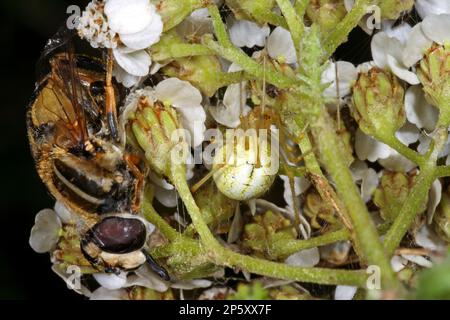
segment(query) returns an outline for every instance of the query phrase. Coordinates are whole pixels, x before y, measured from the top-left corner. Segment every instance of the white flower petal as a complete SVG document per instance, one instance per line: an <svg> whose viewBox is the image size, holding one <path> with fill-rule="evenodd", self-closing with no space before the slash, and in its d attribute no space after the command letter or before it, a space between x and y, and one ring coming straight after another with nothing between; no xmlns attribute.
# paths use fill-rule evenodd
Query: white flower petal
<svg viewBox="0 0 450 320"><path fill-rule="evenodd" d="M380 159L378 162L386 169L390 170L391 171L404 172L404 173L408 172L417 167L417 165L395 151L390 155L390 156L384 159Z"/></svg>
<svg viewBox="0 0 450 320"><path fill-rule="evenodd" d="M56 201L54 208L54 210L60 219L63 223L69 223L73 222L75 217L72 213L65 205L58 201Z"/></svg>
<svg viewBox="0 0 450 320"><path fill-rule="evenodd" d="M439 110L428 103L425 97L425 94L420 86L412 86L406 91L405 98L405 102L406 116L409 122L413 123L419 128L423 128L429 132L433 131L436 126L438 120L439 114Z"/></svg>
<svg viewBox="0 0 450 320"><path fill-rule="evenodd" d="M162 280L160 277L150 270L148 264L144 264L135 271L136 276L130 276L127 282L126 287L136 286L140 286L152 289L158 292L164 292L168 290L168 284Z"/></svg>
<svg viewBox="0 0 450 320"><path fill-rule="evenodd" d="M39 211L35 218L35 223L31 230L29 241L30 246L38 253L43 253L48 252L54 248L58 242L59 238L59 232L62 226L61 222L59 218L53 210L49 209L46 209Z"/></svg>
<svg viewBox="0 0 450 320"><path fill-rule="evenodd" d="M175 289L192 290L198 288L207 288L211 286L212 282L208 280L200 279L195 279L193 280L189 280L179 281L171 285L171 287Z"/></svg>
<svg viewBox="0 0 450 320"><path fill-rule="evenodd" d="M445 43L450 41L450 14L442 14L440 15L431 15L425 18L422 23L422 29L424 33L428 38L441 45Z"/></svg>
<svg viewBox="0 0 450 320"><path fill-rule="evenodd" d="M334 298L336 300L352 300L355 295L357 291L357 287L347 286L346 286L341 285L336 287Z"/></svg>
<svg viewBox="0 0 450 320"><path fill-rule="evenodd" d="M286 264L294 266L303 267L313 267L319 263L320 259L319 249L316 247L317 248L306 249L293 254L288 257L285 261Z"/></svg>
<svg viewBox="0 0 450 320"><path fill-rule="evenodd" d="M232 84L226 89L223 100L223 103L209 109L210 113L217 122L230 128L236 128L240 123L240 117L248 112L250 109L246 104L247 97L246 86L246 82L240 83Z"/></svg>
<svg viewBox="0 0 450 320"><path fill-rule="evenodd" d="M323 72L321 81L323 84L330 83L332 84L324 90L324 96L331 98L336 98L337 92L337 80L339 80L339 98L343 98L351 93L351 88L358 76L358 73L355 66L352 63L344 61L339 61L335 63L331 63L327 69ZM336 77L336 70L337 68L338 77Z"/></svg>
<svg viewBox="0 0 450 320"><path fill-rule="evenodd" d="M154 195L157 200L163 205L166 207L171 208L176 207L178 203L178 199L176 190L167 190L156 185L155 186L154 191Z"/></svg>
<svg viewBox="0 0 450 320"><path fill-rule="evenodd" d="M267 41L267 49L270 57L274 59L280 60L284 60L288 64L294 64L297 60L295 48L290 32L285 29L281 27L276 27L269 37Z"/></svg>
<svg viewBox="0 0 450 320"><path fill-rule="evenodd" d="M401 61L396 59L392 56L388 54L387 57L387 62L390 69L396 76L403 80L412 85L415 85L420 84L420 81L416 74L410 71L403 65Z"/></svg>
<svg viewBox="0 0 450 320"><path fill-rule="evenodd" d="M183 108L177 109L182 116L181 121L182 126L190 132L191 140L189 141L190 145L194 148L200 145L204 141L205 137L206 125L205 126L206 116L206 112L202 106L196 106L198 107Z"/></svg>
<svg viewBox="0 0 450 320"><path fill-rule="evenodd" d="M417 245L423 248L433 251L440 251L445 250L446 246L444 242L431 230L430 226L426 225L423 225L414 235L414 240Z"/></svg>
<svg viewBox="0 0 450 320"><path fill-rule="evenodd" d="M155 13L152 18L151 22L146 28L139 32L130 34L121 34L120 38L124 45L132 49L137 50L145 49L158 42L162 33L163 29L163 24L160 16Z"/></svg>
<svg viewBox="0 0 450 320"><path fill-rule="evenodd" d="M141 31L150 24L155 12L152 8L152 6L148 0L107 0L104 10L107 17L111 29L116 32L122 34L132 34Z"/></svg>
<svg viewBox="0 0 450 320"><path fill-rule="evenodd" d="M138 76L134 76L130 74L117 64L115 64L113 71L113 75L119 83L123 84L125 87L130 88L139 84L142 78Z"/></svg>
<svg viewBox="0 0 450 320"><path fill-rule="evenodd" d="M433 219L435 212L435 211L441 200L442 192L442 185L438 178L433 183L429 192L429 199L427 209L427 219L428 223L431 223Z"/></svg>
<svg viewBox="0 0 450 320"><path fill-rule="evenodd" d="M192 86L189 82L181 80L177 78L169 78L159 83L155 88L156 95L159 100L165 103L169 103L171 105L176 108L184 108L197 107L201 105L202 100L202 96L199 90Z"/></svg>
<svg viewBox="0 0 450 320"><path fill-rule="evenodd" d="M406 259L400 256L394 255L391 260L391 265L394 272L398 272L404 269L406 266L408 262Z"/></svg>
<svg viewBox="0 0 450 320"><path fill-rule="evenodd" d="M113 49L114 58L117 62L125 71L131 75L139 77L147 76L149 74L149 70L151 63L151 59L149 54L145 50L141 50L133 52L127 52L126 48L120 47Z"/></svg>
<svg viewBox="0 0 450 320"><path fill-rule="evenodd" d="M445 13L449 14L450 12L450 1L446 0L416 0L415 3L415 7L420 17L423 19L430 15L437 14L445 14Z"/></svg>
<svg viewBox="0 0 450 320"><path fill-rule="evenodd" d="M376 65L380 68L385 68L388 64L388 55L400 60L403 46L399 39L389 37L385 32L377 32L372 38L371 47L372 57Z"/></svg>
<svg viewBox="0 0 450 320"><path fill-rule="evenodd" d="M116 290L122 288L123 288L126 283L127 279L127 274L126 272L122 272L118 275L110 273L109 274L105 273L94 273L93 276L100 285L105 288L109 290Z"/></svg>
<svg viewBox="0 0 450 320"><path fill-rule="evenodd" d="M377 173L374 169L370 168L366 171L366 172L362 179L361 188L361 195L364 201L367 202L372 198L373 193L377 187L379 182L379 177Z"/></svg>
<svg viewBox="0 0 450 320"><path fill-rule="evenodd" d="M399 39L402 44L406 43L412 28L409 24L405 22L398 25L394 25L396 21L392 20L385 20L387 21L382 21L382 29L389 37Z"/></svg>
<svg viewBox="0 0 450 320"><path fill-rule="evenodd" d="M261 27L257 24L251 21L245 20L237 20L237 21L233 19L229 24L231 24L229 31L230 39L235 46L240 47L246 47L251 48L257 46L264 47L266 39L270 33L270 28L267 26L263 26Z"/></svg>
<svg viewBox="0 0 450 320"><path fill-rule="evenodd" d="M409 255L403 254L402 257L409 261L410 261L422 267L429 268L433 267L433 263L429 260L422 256L416 255Z"/></svg>
<svg viewBox="0 0 450 320"><path fill-rule="evenodd" d="M294 188L295 196L297 197L308 189L311 185L311 184L308 179L306 179L302 177L294 177ZM280 174L280 178L283 180L284 184L284 199L286 202L289 208L294 208L294 204L293 197L291 190L289 179L287 176L281 175Z"/></svg>
<svg viewBox="0 0 450 320"><path fill-rule="evenodd" d="M417 25L413 27L408 40L405 45L402 55L402 60L403 64L407 67L411 67L421 60L426 50L431 47L432 41L423 33L422 29L421 24L417 24Z"/></svg>
<svg viewBox="0 0 450 320"><path fill-rule="evenodd" d="M400 141L407 146L417 142L418 141L421 134L418 128L414 125L408 122L406 122L406 123L401 129L396 132L396 136L398 139Z"/></svg>
<svg viewBox="0 0 450 320"><path fill-rule="evenodd" d="M388 146L363 133L359 128L356 133L355 142L355 150L357 155L360 160L368 160L373 163L379 159L384 159L389 157L394 151Z"/></svg>

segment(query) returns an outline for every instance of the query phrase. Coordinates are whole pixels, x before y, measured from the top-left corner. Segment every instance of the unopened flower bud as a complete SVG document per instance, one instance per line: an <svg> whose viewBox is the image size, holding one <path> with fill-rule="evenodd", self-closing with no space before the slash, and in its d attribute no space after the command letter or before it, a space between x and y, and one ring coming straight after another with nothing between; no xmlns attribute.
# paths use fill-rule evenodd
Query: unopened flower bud
<svg viewBox="0 0 450 320"><path fill-rule="evenodd" d="M323 32L325 32L335 28L338 23L344 18L347 13L345 6L343 1L337 0L312 0L309 5L306 12L308 17L314 22L318 24Z"/></svg>
<svg viewBox="0 0 450 320"><path fill-rule="evenodd" d="M402 127L406 120L404 105L404 89L395 76L389 72L378 68L374 68L365 73L361 73L353 88L353 114L361 129L365 133L376 137L379 136L394 135L396 131Z"/></svg>
<svg viewBox="0 0 450 320"><path fill-rule="evenodd" d="M378 5L381 11L381 18L384 19L396 20L400 17L406 12L411 11L414 5L414 0L383 0L378 3Z"/></svg>
<svg viewBox="0 0 450 320"><path fill-rule="evenodd" d="M129 117L131 123L131 127L135 137L140 147L144 150L146 159L154 171L158 174L168 176L170 171L170 167L172 162L173 150L177 142L172 140L175 131L179 128L179 124L176 112L171 106L164 106L158 102L154 103L145 97L141 97L137 108L134 114Z"/></svg>
<svg viewBox="0 0 450 320"><path fill-rule="evenodd" d="M424 90L426 94L426 98L434 105L439 108L442 114L441 114L447 121L447 126L450 122L450 46L441 46L435 45L427 52L424 58L420 63L417 73L420 80L424 87Z"/></svg>
<svg viewBox="0 0 450 320"><path fill-rule="evenodd" d="M442 198L440 203L435 214L433 222L434 223L434 227L436 231L445 241L450 242L450 200L449 191L442 194Z"/></svg>

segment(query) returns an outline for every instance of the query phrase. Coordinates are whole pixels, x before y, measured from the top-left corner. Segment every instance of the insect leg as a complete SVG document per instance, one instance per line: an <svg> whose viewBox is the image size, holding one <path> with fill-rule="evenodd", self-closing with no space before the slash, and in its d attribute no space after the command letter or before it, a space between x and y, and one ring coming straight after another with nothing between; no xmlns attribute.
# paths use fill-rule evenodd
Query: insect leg
<svg viewBox="0 0 450 320"><path fill-rule="evenodd" d="M142 250L146 258L146 260L148 264L152 271L156 273L160 277L164 280L166 281L170 281L170 276L165 268L164 268L157 263L146 250Z"/></svg>
<svg viewBox="0 0 450 320"><path fill-rule="evenodd" d="M136 180L134 187L135 189L134 195L132 201L131 208L132 212L138 213L140 209L141 195L143 189L144 183L144 179L145 179L144 175L137 166L136 164L136 160L134 156L130 154L125 154L124 156L124 160L130 169L131 173L135 176Z"/></svg>
<svg viewBox="0 0 450 320"><path fill-rule="evenodd" d="M113 63L112 49L108 49L107 58L107 70L106 74L105 97L105 112L110 132L112 138L117 141L119 137L118 130L117 110L115 93L114 88L112 84Z"/></svg>

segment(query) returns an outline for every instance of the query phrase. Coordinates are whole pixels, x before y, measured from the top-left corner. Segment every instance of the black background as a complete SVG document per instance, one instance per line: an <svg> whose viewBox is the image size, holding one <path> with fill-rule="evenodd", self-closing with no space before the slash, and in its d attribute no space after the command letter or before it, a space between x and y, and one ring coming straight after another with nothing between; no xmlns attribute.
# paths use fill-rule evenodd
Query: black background
<svg viewBox="0 0 450 320"><path fill-rule="evenodd" d="M67 19L66 8L73 3L83 8L88 1L38 0L3 0L0 4L0 68L1 72L0 95L0 162L0 198L0 299L81 299L81 297L68 290L63 281L50 270L49 255L35 253L28 245L29 232L34 222L34 216L39 210L53 206L54 201L47 193L35 171L33 161L30 154L26 135L25 116L26 107L34 89L35 73L35 64L45 43ZM349 60L357 63L368 60L370 39L360 30L355 30L351 37L352 42L338 51L338 58Z"/></svg>
<svg viewBox="0 0 450 320"><path fill-rule="evenodd" d="M65 288L65 283L50 270L49 255L35 253L28 245L29 232L34 222L34 216L41 209L53 206L53 201L38 178L29 150L26 134L25 115L26 107L34 89L35 73L35 64L45 43L67 19L66 9L71 4L79 4L83 8L87 1L39 0L3 0L0 4L0 68L1 72L0 95L0 176L0 287L0 298L17 299L51 299L80 298Z"/></svg>

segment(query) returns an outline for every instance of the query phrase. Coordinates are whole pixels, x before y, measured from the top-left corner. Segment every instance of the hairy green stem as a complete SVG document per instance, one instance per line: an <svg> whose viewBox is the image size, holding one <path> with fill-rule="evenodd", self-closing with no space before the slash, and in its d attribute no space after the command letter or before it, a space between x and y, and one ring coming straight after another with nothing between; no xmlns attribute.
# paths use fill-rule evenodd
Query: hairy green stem
<svg viewBox="0 0 450 320"><path fill-rule="evenodd" d="M334 270L318 268L304 268L289 266L285 264L278 263L239 254L221 246L209 229L203 218L200 210L196 204L188 186L186 181L185 170L184 166L173 164L171 167L170 180L174 184L190 215L193 223L201 239L202 244L212 262L221 265L236 268L240 268L249 272L257 274L276 278L315 283L322 284L344 284L358 286L365 286L367 275L362 271L356 271Z"/></svg>
<svg viewBox="0 0 450 320"><path fill-rule="evenodd" d="M144 196L141 208L143 214L147 221L153 224L169 241L173 241L182 235L179 233L166 222L156 211L153 206L149 197Z"/></svg>
<svg viewBox="0 0 450 320"><path fill-rule="evenodd" d="M300 49L301 45L301 41L304 29L303 16L298 16L293 6L292 5L290 0L276 0L277 3L282 13L285 18L290 30L292 39L297 53L297 57L300 57L301 50Z"/></svg>
<svg viewBox="0 0 450 320"><path fill-rule="evenodd" d="M425 202L432 184L439 174L436 162L440 152L445 145L448 137L447 126L438 128L434 135L434 142L430 148L429 157L427 161L422 167L414 186L405 201L391 228L384 239L384 245L389 255L394 254L395 250L398 246L409 229L420 211L419 209Z"/></svg>
<svg viewBox="0 0 450 320"><path fill-rule="evenodd" d="M210 55L216 54L210 49L200 44L175 43L173 43L164 47L164 50L160 50L159 52L152 54L152 58L156 61L160 61L161 62L167 60L180 58L193 56Z"/></svg>
<svg viewBox="0 0 450 320"><path fill-rule="evenodd" d="M341 152L333 123L328 113L324 110L312 128L312 132L318 145L320 155L328 172L331 176L336 185L338 193L348 210L352 223L354 233L353 238L357 247L359 252L363 254L362 259L370 265L376 265L381 269L382 275L382 282L385 288L397 287L397 281L391 268L389 260L380 241L376 228L354 182L350 171Z"/></svg>
<svg viewBox="0 0 450 320"><path fill-rule="evenodd" d="M426 161L426 158L417 152L411 149L402 143L398 138L393 135L387 135L385 136L377 136L376 138L380 141L384 143L392 148L409 160L420 166L420 167L424 165Z"/></svg>

